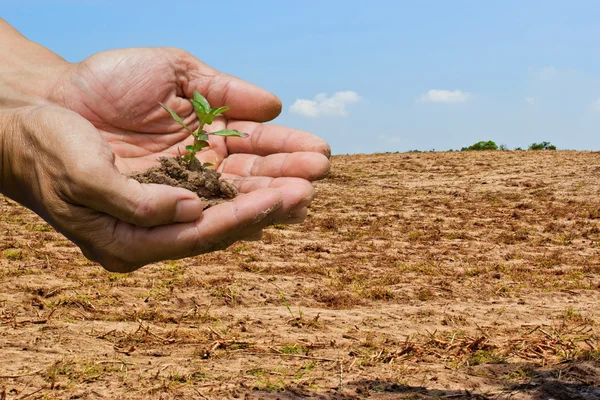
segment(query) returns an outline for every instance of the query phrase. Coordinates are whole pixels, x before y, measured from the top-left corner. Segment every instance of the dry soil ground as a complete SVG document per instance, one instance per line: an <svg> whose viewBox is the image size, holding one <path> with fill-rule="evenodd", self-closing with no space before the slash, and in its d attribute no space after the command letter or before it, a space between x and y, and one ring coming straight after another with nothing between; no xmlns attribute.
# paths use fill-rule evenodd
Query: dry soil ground
<svg viewBox="0 0 600 400"><path fill-rule="evenodd" d="M306 223L294 227L276 226L266 231L263 242L236 244L227 250L184 260L153 264L129 275L109 273L83 258L77 249L35 215L11 201L0 197L0 399L189 399L298 399L556 398L600 399L600 154L591 151L490 152L358 155L333 157L331 177L316 184L319 193Z"/></svg>

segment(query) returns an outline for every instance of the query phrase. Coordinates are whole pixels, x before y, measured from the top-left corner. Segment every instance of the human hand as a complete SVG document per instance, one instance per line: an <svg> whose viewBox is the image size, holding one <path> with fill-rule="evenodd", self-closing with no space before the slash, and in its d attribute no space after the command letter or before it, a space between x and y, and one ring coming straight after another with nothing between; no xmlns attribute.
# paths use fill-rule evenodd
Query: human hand
<svg viewBox="0 0 600 400"><path fill-rule="evenodd" d="M274 125L264 125L260 123L274 118L281 112L281 104L278 98L266 91L236 78L216 71L182 50L170 48L128 49L102 52L66 69L54 87L51 96L53 102L76 112L92 122L113 149L118 169L123 173L145 170L156 164L159 157L172 157L180 154L193 140L159 105L159 101L176 111L193 130L198 126L193 108L188 100L196 90L203 94L214 107L226 105L233 108L225 114L229 119L218 119L208 128L216 130L225 128L236 129L250 134L250 139L210 137L211 148L197 155L202 161L212 163L244 193L263 188L277 188L281 191L285 205L276 217L282 222L300 222L306 215L306 206L313 197L313 188L307 181L320 179L328 172L330 149L326 142L308 133Z"/></svg>
<svg viewBox="0 0 600 400"><path fill-rule="evenodd" d="M216 71L183 51L175 49L134 49L103 52L77 64L70 64L57 55L26 38L0 18L0 35L7 40L0 42L0 156L0 192L31 208L80 246L85 254L108 269L125 272L154 261L183 257L224 248L238 239L257 238L261 228L275 222L302 222L314 193L309 181L323 177L329 169L329 145L308 133L256 122L272 120L281 111L281 103L275 96L257 87ZM161 101L187 118L188 126L194 127L192 108L187 99L195 89L200 91L216 106L226 104L233 107L225 119L216 120L213 129L223 124L251 133L251 138L241 141L211 137L211 148L200 155L200 159L216 164L225 177L234 181L242 194L231 203L216 206L202 213L198 198L185 190L159 185L142 185L125 177L122 173L144 170L156 163L158 157L175 155L192 140L157 104Z"/></svg>
<svg viewBox="0 0 600 400"><path fill-rule="evenodd" d="M76 113L60 107L46 106L30 106L0 111L0 191L33 210L81 248L84 254L110 271L129 272L154 261L181 258L225 248L233 242L250 236L303 203L291 203L279 189L256 189L237 197L232 202L220 204L202 212L203 205L195 194L186 190L163 185L142 184L121 174L116 166L114 153L97 128Z"/></svg>

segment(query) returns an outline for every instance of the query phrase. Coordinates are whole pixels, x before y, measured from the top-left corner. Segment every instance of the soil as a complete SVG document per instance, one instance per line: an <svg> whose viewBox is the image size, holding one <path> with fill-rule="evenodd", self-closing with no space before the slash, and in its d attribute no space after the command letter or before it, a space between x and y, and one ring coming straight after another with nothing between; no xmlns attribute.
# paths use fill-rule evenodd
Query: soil
<svg viewBox="0 0 600 400"><path fill-rule="evenodd" d="M599 399L600 391L600 153L565 151L497 151L481 152L415 153L334 156L330 177L316 183L317 195L305 224L287 226L279 225L266 229L261 242L236 243L227 250L181 260L153 264L130 274L109 273L85 259L77 248L28 210L0 196L0 399L388 399Z"/></svg>
<svg viewBox="0 0 600 400"><path fill-rule="evenodd" d="M160 165L143 172L135 173L128 176L142 183L166 184L171 186L184 188L196 193L201 199L205 201L207 208L235 197L238 193L236 187L228 182L219 179L221 175L216 171L205 167L198 163L187 164L182 157L168 158L163 157L159 159Z"/></svg>

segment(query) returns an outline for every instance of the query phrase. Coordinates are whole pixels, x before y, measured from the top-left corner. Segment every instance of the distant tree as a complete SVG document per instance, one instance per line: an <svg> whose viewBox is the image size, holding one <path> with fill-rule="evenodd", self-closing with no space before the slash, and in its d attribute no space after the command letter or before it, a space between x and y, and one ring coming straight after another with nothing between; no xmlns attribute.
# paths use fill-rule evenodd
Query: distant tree
<svg viewBox="0 0 600 400"><path fill-rule="evenodd" d="M465 147L461 148L461 151L480 151L491 150L495 150L499 149L495 142L491 141L481 141L474 144L468 147Z"/></svg>
<svg viewBox="0 0 600 400"><path fill-rule="evenodd" d="M507 151L508 149L508 148L505 144L501 144L499 147L499 150L503 151Z"/></svg>
<svg viewBox="0 0 600 400"><path fill-rule="evenodd" d="M545 142L537 143L533 143L529 146L528 150L556 150L556 146L552 145L550 142L544 141Z"/></svg>

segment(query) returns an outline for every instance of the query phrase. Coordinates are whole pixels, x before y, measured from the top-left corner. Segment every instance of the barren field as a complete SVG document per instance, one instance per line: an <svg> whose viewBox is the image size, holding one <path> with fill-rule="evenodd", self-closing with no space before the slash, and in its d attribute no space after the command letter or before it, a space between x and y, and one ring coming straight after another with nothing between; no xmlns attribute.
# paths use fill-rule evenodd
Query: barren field
<svg viewBox="0 0 600 400"><path fill-rule="evenodd" d="M295 226L275 226L265 231L263 242L237 243L228 250L188 259L155 264L128 275L109 273L87 261L74 246L31 212L0 196L0 399L321 399L428 399L432 398L475 399L600 399L600 153L561 151L499 151L491 152L377 154L333 157L330 177L316 184L318 194L306 223Z"/></svg>

